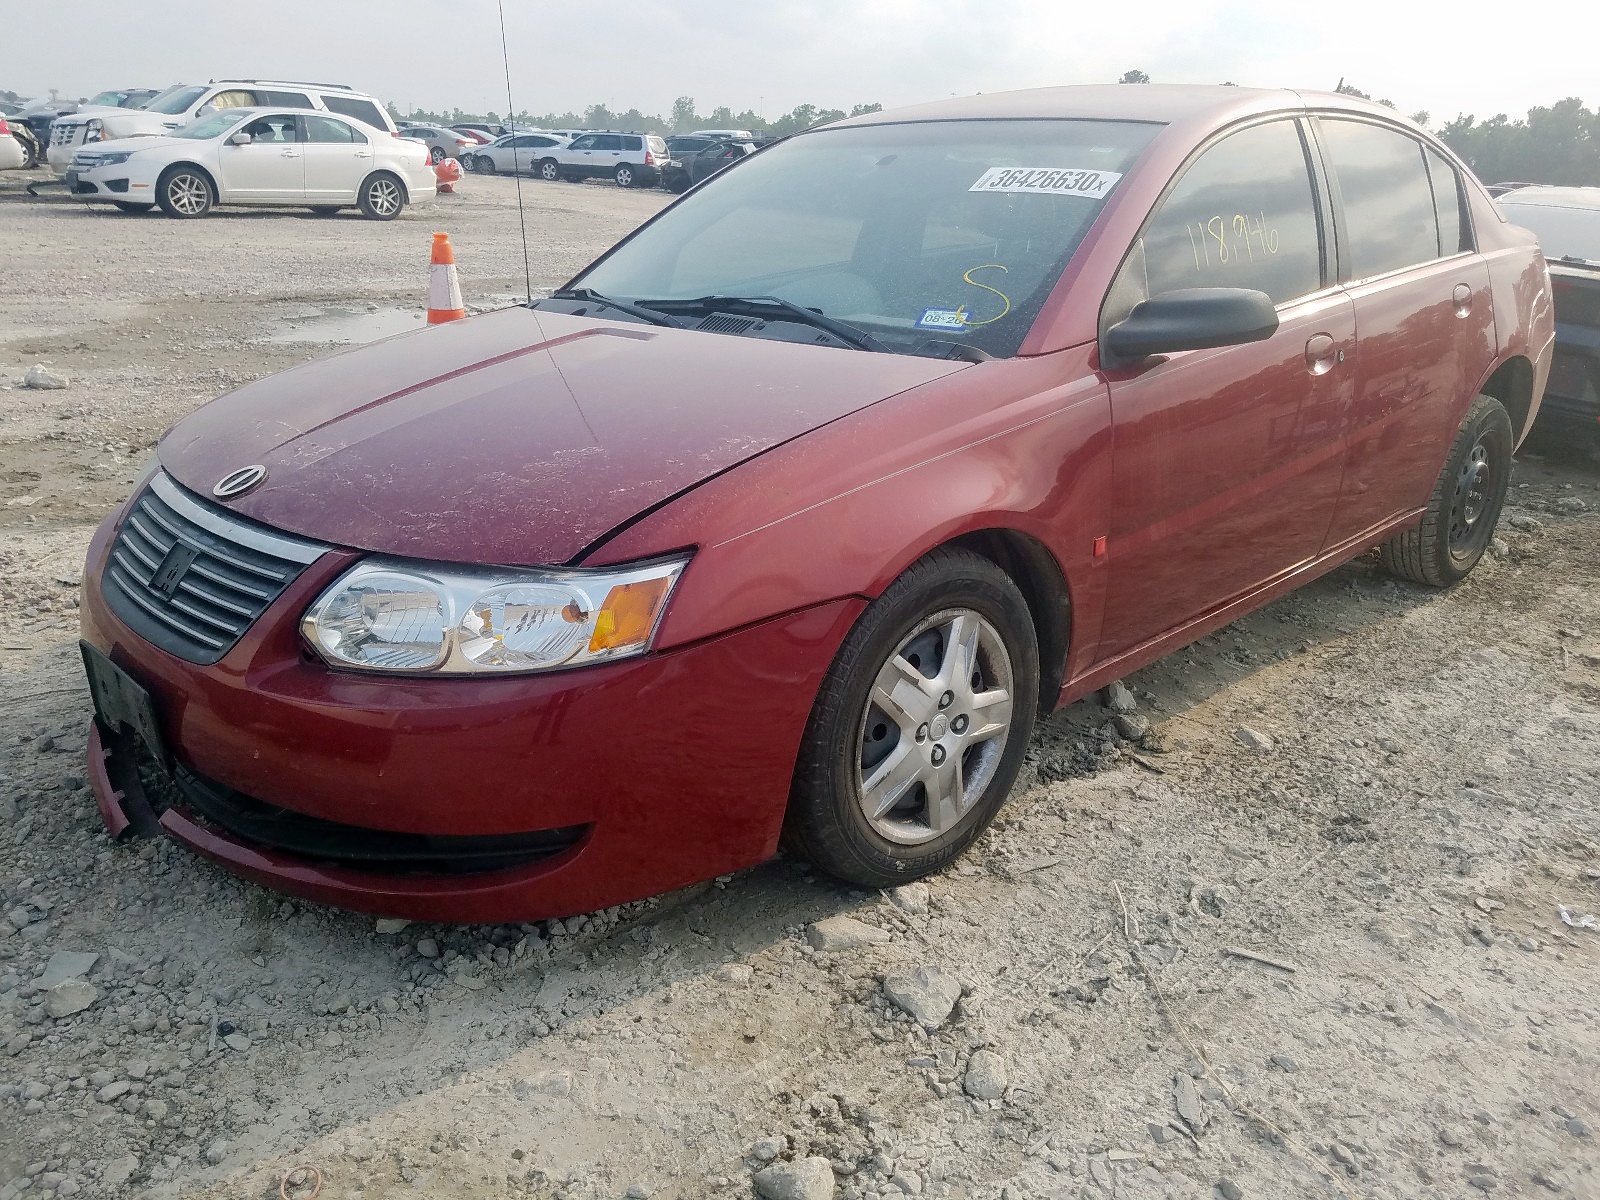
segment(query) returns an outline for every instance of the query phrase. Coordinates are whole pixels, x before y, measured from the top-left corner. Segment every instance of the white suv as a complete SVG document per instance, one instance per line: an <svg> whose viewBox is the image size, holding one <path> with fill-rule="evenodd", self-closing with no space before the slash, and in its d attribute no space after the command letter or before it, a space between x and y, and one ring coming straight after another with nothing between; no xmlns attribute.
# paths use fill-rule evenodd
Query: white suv
<svg viewBox="0 0 1600 1200"><path fill-rule="evenodd" d="M217 109L266 106L326 111L349 117L395 135L398 127L384 105L374 97L341 85L225 78L205 85L174 85L134 110L113 109L60 117L51 126L47 160L59 174L70 167L74 152L94 143L141 135L163 135Z"/></svg>
<svg viewBox="0 0 1600 1200"><path fill-rule="evenodd" d="M668 158L665 140L658 135L634 133L629 134L596 131L583 133L565 147L553 147L543 152L539 161L538 175L546 181L566 180L576 182L592 177L611 178L621 187L653 186L659 181L661 168Z"/></svg>

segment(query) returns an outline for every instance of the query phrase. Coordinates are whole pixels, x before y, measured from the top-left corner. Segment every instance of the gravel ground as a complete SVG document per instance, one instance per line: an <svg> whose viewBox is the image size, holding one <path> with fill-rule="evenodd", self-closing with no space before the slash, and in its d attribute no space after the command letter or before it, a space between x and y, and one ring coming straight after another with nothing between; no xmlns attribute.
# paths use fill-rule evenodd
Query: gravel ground
<svg viewBox="0 0 1600 1200"><path fill-rule="evenodd" d="M193 224L24 199L14 174L0 184L6 251L0 301L0 1200L32 1195L269 1197L299 1163L321 1171L324 1197L794 1198L1324 1197L1600 1196L1600 930L1564 922L1600 912L1600 466L1583 454L1522 458L1496 553L1460 588L1438 595L1390 581L1363 559L1129 679L1128 691L1073 706L1043 723L1015 799L970 858L943 875L888 895L854 893L783 860L685 893L563 922L487 927L401 926L290 901L225 875L166 842L110 843L82 778L88 704L75 656L75 587L89 529L127 490L159 430L218 391L317 354L331 338L387 332L420 308L431 231L451 231L469 303L499 305L520 288L522 258L511 180L467 178L458 197L389 225L279 213L227 213ZM662 194L525 183L534 287L555 283L664 202ZM55 392L16 386L40 362L71 382Z"/></svg>

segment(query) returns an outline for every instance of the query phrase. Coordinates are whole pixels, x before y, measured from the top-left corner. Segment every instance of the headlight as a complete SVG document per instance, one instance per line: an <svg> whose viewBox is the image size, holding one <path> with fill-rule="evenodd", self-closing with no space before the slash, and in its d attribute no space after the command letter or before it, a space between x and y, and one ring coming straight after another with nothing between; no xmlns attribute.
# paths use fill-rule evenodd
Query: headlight
<svg viewBox="0 0 1600 1200"><path fill-rule="evenodd" d="M302 621L302 634L323 659L335 665L378 671L463 675L537 672L642 654L650 648L666 604L688 559L682 557L626 568L591 571L487 569L462 570L398 560L370 559L349 570L311 606Z"/></svg>
<svg viewBox="0 0 1600 1200"><path fill-rule="evenodd" d="M85 124L85 144L104 140L104 126L102 121L98 119L89 119Z"/></svg>
<svg viewBox="0 0 1600 1200"><path fill-rule="evenodd" d="M102 152L97 156L93 165L101 167L125 163L135 152Z"/></svg>

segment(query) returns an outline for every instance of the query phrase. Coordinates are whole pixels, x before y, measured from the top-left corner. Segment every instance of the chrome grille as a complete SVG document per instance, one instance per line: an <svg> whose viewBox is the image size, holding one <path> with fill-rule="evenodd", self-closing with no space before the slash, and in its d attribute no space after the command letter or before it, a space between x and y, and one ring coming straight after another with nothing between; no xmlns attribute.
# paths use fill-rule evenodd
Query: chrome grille
<svg viewBox="0 0 1600 1200"><path fill-rule="evenodd" d="M142 637L178 657L200 664L214 663L226 654L278 596L325 550L325 546L266 529L202 501L178 486L166 473L158 472L130 508L114 541L103 579L103 593L112 610Z"/></svg>
<svg viewBox="0 0 1600 1200"><path fill-rule="evenodd" d="M77 135L86 127L81 123L74 122L66 123L58 120L51 125L51 144L59 146L74 144L77 140Z"/></svg>

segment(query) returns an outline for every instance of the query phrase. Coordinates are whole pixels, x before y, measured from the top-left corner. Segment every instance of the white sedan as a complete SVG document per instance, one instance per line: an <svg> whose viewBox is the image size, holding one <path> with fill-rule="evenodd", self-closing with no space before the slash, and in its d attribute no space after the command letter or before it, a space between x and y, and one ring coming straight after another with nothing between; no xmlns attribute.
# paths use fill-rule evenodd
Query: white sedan
<svg viewBox="0 0 1600 1200"><path fill-rule="evenodd" d="M157 205L175 219L205 216L216 205L308 206L321 214L354 205L373 220L393 220L407 204L434 199L437 183L425 146L346 117L319 111L234 108L215 112L163 136L139 136L103 142L76 152L63 180L78 199L109 202L124 211L145 212Z"/></svg>
<svg viewBox="0 0 1600 1200"><path fill-rule="evenodd" d="M477 172L490 174L499 172L510 173L531 173L540 159L546 156L551 148L563 148L570 144L571 137L553 133L517 133L503 136L489 144L463 150L461 156L464 165Z"/></svg>

